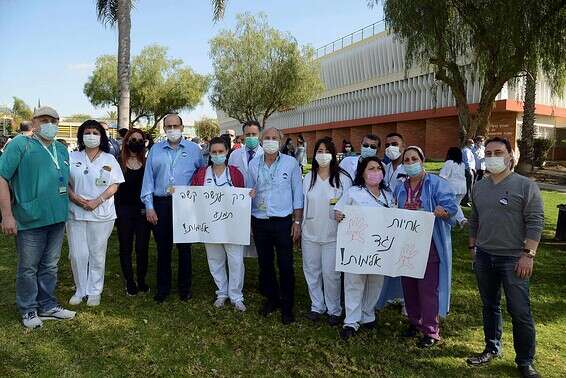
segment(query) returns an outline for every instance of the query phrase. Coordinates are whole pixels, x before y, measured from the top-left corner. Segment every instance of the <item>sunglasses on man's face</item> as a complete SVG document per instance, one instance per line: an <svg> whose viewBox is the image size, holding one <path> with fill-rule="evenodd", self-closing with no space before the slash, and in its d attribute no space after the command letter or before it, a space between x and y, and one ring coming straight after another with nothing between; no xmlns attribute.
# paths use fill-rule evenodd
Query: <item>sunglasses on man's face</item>
<svg viewBox="0 0 566 378"><path fill-rule="evenodd" d="M362 147L367 148L368 148L368 147L372 149L377 150L377 145L373 144L364 143L363 142Z"/></svg>

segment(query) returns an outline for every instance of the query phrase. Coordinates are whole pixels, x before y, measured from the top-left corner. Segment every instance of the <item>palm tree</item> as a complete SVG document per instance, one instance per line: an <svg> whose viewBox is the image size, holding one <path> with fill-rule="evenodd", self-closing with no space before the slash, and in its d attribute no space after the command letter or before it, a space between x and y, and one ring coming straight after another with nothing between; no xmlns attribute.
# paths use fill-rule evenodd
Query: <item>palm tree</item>
<svg viewBox="0 0 566 378"><path fill-rule="evenodd" d="M118 66L117 71L119 82L118 127L130 127L130 91L129 87L130 75L130 49L131 9L135 0L96 0L96 5L99 22L100 21L111 26L118 24ZM213 19L215 22L219 20L223 17L226 6L228 0L211 0L213 9Z"/></svg>

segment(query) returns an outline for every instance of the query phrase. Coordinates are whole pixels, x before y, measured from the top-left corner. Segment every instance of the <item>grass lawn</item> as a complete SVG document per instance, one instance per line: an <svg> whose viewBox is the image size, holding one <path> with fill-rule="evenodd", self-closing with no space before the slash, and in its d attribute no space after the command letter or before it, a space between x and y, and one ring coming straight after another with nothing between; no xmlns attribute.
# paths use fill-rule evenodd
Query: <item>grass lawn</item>
<svg viewBox="0 0 566 378"><path fill-rule="evenodd" d="M303 318L310 305L301 267L300 253L296 253L296 324L284 327L276 313L264 320L258 313L262 299L257 291L257 261L247 259L245 290L247 313L236 313L230 306L220 310L213 309L214 285L209 273L202 245L195 247L193 258L193 300L182 304L175 295L162 305L155 304L150 296L126 297L120 276L117 239L114 234L109 245L106 273L106 283L101 305L94 309L81 305L76 320L65 322L47 322L41 330L28 331L21 326L15 305L14 281L16 261L13 238L0 237L0 376L178 376L182 375L219 376L299 376L341 376L428 377L463 376L486 377L497 376L516 377L510 319L505 313L504 357L488 367L473 369L467 367L464 360L469 355L483 349L481 306L468 255L465 231L455 231L454 244L453 291L451 313L441 326L444 343L433 350L419 350L413 340L401 340L398 335L404 328L404 319L396 308L389 308L380 314L379 329L363 332L346 343L339 340L338 331L324 324L313 324ZM566 250L542 245L536 260L531 295L534 316L537 324L537 367L545 377L566 377ZM73 293L72 277L65 243L60 264L59 298L65 304ZM566 195L544 191L547 220L547 236L552 236L557 214L556 203L566 202ZM149 282L154 285L155 249L152 241Z"/></svg>

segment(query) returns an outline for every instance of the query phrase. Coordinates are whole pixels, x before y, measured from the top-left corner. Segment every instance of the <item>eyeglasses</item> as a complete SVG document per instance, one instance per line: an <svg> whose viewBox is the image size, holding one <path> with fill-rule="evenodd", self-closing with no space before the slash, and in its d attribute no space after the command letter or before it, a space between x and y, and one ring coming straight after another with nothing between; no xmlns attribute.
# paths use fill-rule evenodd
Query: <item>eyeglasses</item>
<svg viewBox="0 0 566 378"><path fill-rule="evenodd" d="M399 146L399 143L397 142L394 142L390 143L385 143L385 146L386 148L390 146Z"/></svg>
<svg viewBox="0 0 566 378"><path fill-rule="evenodd" d="M364 143L363 142L362 147L366 148L370 147L369 148L376 150L378 149L377 145L373 144Z"/></svg>

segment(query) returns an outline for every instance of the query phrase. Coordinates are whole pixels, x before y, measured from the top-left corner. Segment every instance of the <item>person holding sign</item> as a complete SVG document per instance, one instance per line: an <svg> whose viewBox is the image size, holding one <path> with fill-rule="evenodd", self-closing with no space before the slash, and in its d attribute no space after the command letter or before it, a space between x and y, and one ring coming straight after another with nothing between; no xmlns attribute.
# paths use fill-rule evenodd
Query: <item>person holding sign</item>
<svg viewBox="0 0 566 378"><path fill-rule="evenodd" d="M116 215L113 197L117 190L120 183L124 182L122 171L118 163L110 151L108 138L104 129L97 120L88 120L79 127L77 134L79 151L71 152L70 160L69 196L71 200L69 208L69 218L66 224L69 247L69 253L76 291L69 301L70 305L79 305L86 296L88 306L99 306L104 283L105 262L108 240L112 232Z"/></svg>
<svg viewBox="0 0 566 378"><path fill-rule="evenodd" d="M420 331L423 335L418 345L423 348L434 346L440 339L439 326L439 315L445 318L449 309L451 281L451 259L452 251L450 218L454 216L458 210L450 185L447 181L435 175L427 174L423 168L425 157L421 148L416 146L410 146L405 151L403 155L404 168L408 176L407 180L396 188L395 195L399 208L412 210L433 212L436 217L434 224L432 239L425 274L423 279L408 277L402 277L405 305L410 325L404 336L413 338Z"/></svg>
<svg viewBox="0 0 566 378"><path fill-rule="evenodd" d="M522 377L540 377L533 366L536 344L536 333L529 298L529 279L533 272L534 260L544 226L544 207L537 183L512 171L513 157L511 145L508 140L496 137L487 141L485 149L485 163L490 175L477 182L472 191L473 202L470 223L469 249L473 259L479 292L483 305L483 323L485 347L482 353L466 360L471 367L484 365L501 356L502 344L503 323L500 305L502 288L506 298L507 310L512 320L513 338L516 356L515 361Z"/></svg>
<svg viewBox="0 0 566 378"><path fill-rule="evenodd" d="M311 171L305 177L303 182L304 202L304 214L302 226L302 241L303 269L311 300L311 310L307 316L311 321L318 321L323 314L328 313L328 323L333 326L339 324L342 311L340 300L341 296L341 274L335 270L336 260L336 245L337 223L335 219L334 206L351 185L352 181L348 174L338 166L336 155L336 147L330 138L323 138L316 142Z"/></svg>
<svg viewBox="0 0 566 378"><path fill-rule="evenodd" d="M205 243L209 269L218 289L216 293L217 297L213 305L217 308L223 307L228 297L238 311L245 311L244 298L242 292L244 280L244 246L233 244L221 244ZM228 144L223 138L215 137L210 140L210 155L208 167L202 167L193 175L192 186L209 186L220 187L225 186L244 187L244 177L235 166L226 166L226 161L229 150ZM226 260L228 260L228 277L226 267Z"/></svg>
<svg viewBox="0 0 566 378"><path fill-rule="evenodd" d="M32 122L33 136L22 135L15 138L6 146L0 160L0 207L2 218L2 233L16 236L17 267L16 280L16 305L22 317L22 322L25 327L31 329L40 328L46 319L73 319L76 313L65 309L59 305L55 293L57 282L58 264L64 237L65 224L68 214L68 197L67 188L69 172L69 158L67 150L62 144L54 140L58 129L59 116L53 107L40 107L34 111Z"/></svg>
<svg viewBox="0 0 566 378"><path fill-rule="evenodd" d="M253 188L252 213L251 225L258 253L260 289L266 299L261 312L263 316L267 316L281 306L283 324L289 324L294 322L293 308L294 294L293 243L300 239L303 204L302 177L300 168L295 158L279 152L282 134L278 129L268 128L263 133L262 137L264 154L256 157L250 162L247 183L249 187ZM276 250L280 279L280 287L277 283L274 265L274 249Z"/></svg>
<svg viewBox="0 0 566 378"><path fill-rule="evenodd" d="M344 326L340 333L342 339L347 340L357 332L360 326L370 329L375 328L375 309L384 281L383 275L359 274L344 272L344 287L346 314L344 321ZM377 156L371 156L362 160L357 169L356 176L352 187L348 189L335 206L335 218L340 223L345 217L343 211L344 207L348 205L371 207L395 207L394 200L391 192L387 190L383 181L385 172L384 166Z"/></svg>
<svg viewBox="0 0 566 378"><path fill-rule="evenodd" d="M171 255L173 243L172 194L175 186L189 185L196 170L204 165L202 154L198 145L182 138L183 122L179 114L168 114L163 121L163 128L167 136L167 140L154 144L149 152L146 163L140 197L146 208L147 221L153 225L153 231L157 246L157 292L154 298L156 302L163 303L171 291ZM178 282L179 295L181 300L186 301L192 297L191 288L191 274L192 269L190 244L178 244L177 248L179 253Z"/></svg>

